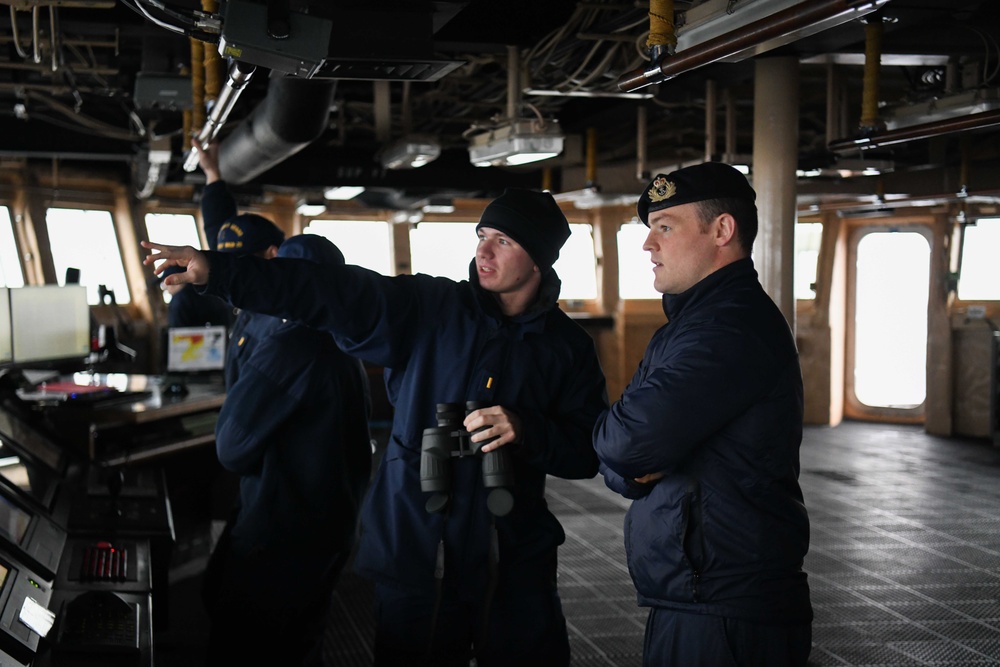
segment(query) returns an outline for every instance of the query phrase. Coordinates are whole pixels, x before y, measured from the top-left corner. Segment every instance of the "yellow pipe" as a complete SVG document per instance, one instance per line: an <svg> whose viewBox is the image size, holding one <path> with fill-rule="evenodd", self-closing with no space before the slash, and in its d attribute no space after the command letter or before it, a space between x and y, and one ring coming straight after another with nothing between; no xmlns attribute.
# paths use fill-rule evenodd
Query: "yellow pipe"
<svg viewBox="0 0 1000 667"><path fill-rule="evenodd" d="M185 137L192 137L192 128L199 128L204 125L205 119L204 92L205 83L204 76L204 45L201 41L191 38L191 74L192 96L191 126L185 129ZM185 142L184 151L189 147Z"/></svg>
<svg viewBox="0 0 1000 667"><path fill-rule="evenodd" d="M649 16L650 20L650 30L646 45L652 51L656 47L666 47L668 53L674 53L677 42L674 20L674 0L650 0Z"/></svg>
<svg viewBox="0 0 1000 667"><path fill-rule="evenodd" d="M865 30L866 42L861 121L860 125L861 131L870 131L879 129L878 104L881 50L883 30L883 24L881 12L876 12L866 25Z"/></svg>
<svg viewBox="0 0 1000 667"><path fill-rule="evenodd" d="M596 184L597 160L597 130L593 126L586 129L586 153L585 157L586 163L586 183L589 188Z"/></svg>
<svg viewBox="0 0 1000 667"><path fill-rule="evenodd" d="M552 192L552 169L549 167L544 167L542 171L542 190Z"/></svg>
<svg viewBox="0 0 1000 667"><path fill-rule="evenodd" d="M206 107L218 99L222 84L224 69L221 57L215 47L204 48L204 60L205 82L204 94ZM202 0L202 9L207 13L216 13L218 9L218 2L214 0Z"/></svg>

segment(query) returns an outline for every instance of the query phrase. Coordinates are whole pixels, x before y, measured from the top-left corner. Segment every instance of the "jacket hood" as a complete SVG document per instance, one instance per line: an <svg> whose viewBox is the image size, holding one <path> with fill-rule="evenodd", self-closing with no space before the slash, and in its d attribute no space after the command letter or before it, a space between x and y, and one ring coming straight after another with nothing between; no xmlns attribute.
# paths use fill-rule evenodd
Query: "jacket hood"
<svg viewBox="0 0 1000 667"><path fill-rule="evenodd" d="M509 319L516 322L525 322L549 311L557 306L561 287L561 281L553 268L549 268L543 272L539 290L535 299L526 311ZM481 287L478 276L475 258L470 262L469 273L469 282L485 312L499 321L507 317L500 310L498 301L495 295Z"/></svg>

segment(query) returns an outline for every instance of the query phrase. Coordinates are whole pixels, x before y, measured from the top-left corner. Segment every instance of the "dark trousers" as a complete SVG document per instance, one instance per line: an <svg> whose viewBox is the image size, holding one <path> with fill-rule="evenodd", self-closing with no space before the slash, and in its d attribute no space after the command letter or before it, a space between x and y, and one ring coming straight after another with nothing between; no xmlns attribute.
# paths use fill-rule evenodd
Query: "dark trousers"
<svg viewBox="0 0 1000 667"><path fill-rule="evenodd" d="M662 608L652 608L647 619L643 655L643 667L802 667L806 666L811 647L811 624L785 625L766 625L743 620L710 615L690 614Z"/></svg>
<svg viewBox="0 0 1000 667"><path fill-rule="evenodd" d="M346 561L346 554L335 554L325 572L309 571L289 566L276 568L266 554L236 556L230 548L230 534L228 525L206 568L202 597L210 619L207 665L279 665L283 667L317 667L321 664L322 640L329 604L338 576Z"/></svg>
<svg viewBox="0 0 1000 667"><path fill-rule="evenodd" d="M501 585L490 595L475 597L457 587L444 586L438 594L416 595L381 585L376 586L376 618L375 663L376 667L445 667L468 666L471 658L476 657L478 667L528 667L532 665L563 667L569 664L569 646L565 620L555 583L538 588L519 590Z"/></svg>

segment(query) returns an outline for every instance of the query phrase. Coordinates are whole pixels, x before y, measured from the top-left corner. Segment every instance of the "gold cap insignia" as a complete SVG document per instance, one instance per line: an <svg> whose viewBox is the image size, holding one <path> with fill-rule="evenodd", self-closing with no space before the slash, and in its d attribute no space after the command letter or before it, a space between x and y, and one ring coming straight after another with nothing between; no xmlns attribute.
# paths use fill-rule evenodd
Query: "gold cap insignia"
<svg viewBox="0 0 1000 667"><path fill-rule="evenodd" d="M648 192L649 199L653 203L659 202L668 199L676 194L676 186L672 181L668 181L665 177L661 176L654 180Z"/></svg>

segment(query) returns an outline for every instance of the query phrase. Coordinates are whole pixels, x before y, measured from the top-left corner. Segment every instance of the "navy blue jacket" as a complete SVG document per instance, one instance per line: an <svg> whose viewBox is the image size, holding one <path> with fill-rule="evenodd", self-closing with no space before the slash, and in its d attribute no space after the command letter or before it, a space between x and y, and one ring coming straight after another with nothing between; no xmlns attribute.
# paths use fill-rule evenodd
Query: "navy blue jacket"
<svg viewBox="0 0 1000 667"><path fill-rule="evenodd" d="M544 500L545 475L587 479L597 473L597 460L590 440L595 420L607 406L605 382L591 337L556 306L559 282L554 272L547 273L537 307L513 319L502 315L493 296L473 283L419 275L387 277L354 265L332 268L289 259L234 258L220 253L208 253L211 269L207 289L244 308L289 318L332 332L345 352L386 368L387 394L395 408L391 438L363 510L361 546L355 562L362 573L393 586L431 593L438 545L445 542L445 568L458 573L465 587L485 586L489 577L491 525L478 457L454 460L453 500L448 518L426 512L418 478L422 430L435 425L436 403L476 401L512 408L523 420L524 442L511 446L515 481L513 512L496 520L500 575L510 572L522 583L543 575L566 535Z"/></svg>
<svg viewBox="0 0 1000 667"><path fill-rule="evenodd" d="M202 190L200 205L207 242L210 250L216 250L218 233L225 222L237 214L238 210L236 202L229 191L225 182L220 180L207 185Z"/></svg>
<svg viewBox="0 0 1000 667"><path fill-rule="evenodd" d="M253 318L278 322L241 362L239 375L230 386L216 426L216 449L221 465L240 476L240 507L231 531L230 553L240 559L252 555L259 563L274 566L275 577L291 574L303 581L318 582L335 554L348 552L353 544L360 504L370 476L371 446L368 424L370 405L367 377L361 362L342 353L329 334L264 315ZM303 592L289 586L294 597L301 597Z"/></svg>
<svg viewBox="0 0 1000 667"><path fill-rule="evenodd" d="M233 308L218 298L208 295L200 294L190 286L186 286L171 297L171 301L168 305L168 327L188 327L209 325L231 327L235 320L235 314Z"/></svg>
<svg viewBox="0 0 1000 667"><path fill-rule="evenodd" d="M239 378L241 361L249 357L260 340L263 340L280 321L279 319L257 316L249 312L241 310L235 317L229 328L229 343L227 347L224 373L227 389ZM219 180L205 186L203 190L200 204L205 232L209 248L214 251L217 247L218 232L225 222L237 214L238 210L236 202L224 181ZM198 295L204 298L214 298L206 295Z"/></svg>
<svg viewBox="0 0 1000 667"><path fill-rule="evenodd" d="M809 522L798 482L803 392L797 350L787 322L760 285L751 260L747 257L716 271L682 294L662 297L668 321L651 339L641 364L621 398L598 421L593 438L607 486L634 500L625 518L625 543L629 566L640 604L777 623L811 620L808 585L802 567L809 541ZM654 483L636 485L634 478L660 471L665 476Z"/></svg>

